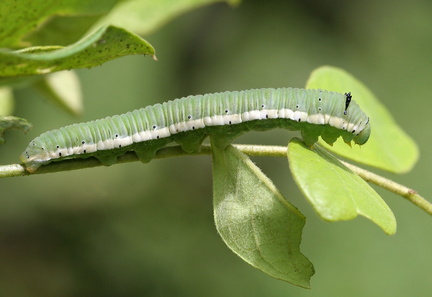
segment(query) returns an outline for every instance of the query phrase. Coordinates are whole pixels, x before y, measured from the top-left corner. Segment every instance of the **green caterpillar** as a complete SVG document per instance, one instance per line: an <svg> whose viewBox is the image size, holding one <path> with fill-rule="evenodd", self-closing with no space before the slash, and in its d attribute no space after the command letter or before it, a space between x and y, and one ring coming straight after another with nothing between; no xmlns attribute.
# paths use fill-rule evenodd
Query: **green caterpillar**
<svg viewBox="0 0 432 297"><path fill-rule="evenodd" d="M104 165L110 165L116 162L117 157L128 151L134 151L142 162L148 162L154 157L157 150L172 142L176 142L187 152L196 152L206 136L213 135L220 145L227 145L236 137L249 130L266 130L279 127L294 130L300 130L305 143L311 147L317 140L320 135L326 143L333 144L340 135L347 144L353 142L362 146L368 139L371 129L368 117L351 98L351 93L342 94L320 90L310 90L291 88L272 89L268 88L190 96L132 111L127 113L85 123L75 124L44 133L32 141L20 157L29 172L34 172L42 165L65 159L95 157Z"/></svg>

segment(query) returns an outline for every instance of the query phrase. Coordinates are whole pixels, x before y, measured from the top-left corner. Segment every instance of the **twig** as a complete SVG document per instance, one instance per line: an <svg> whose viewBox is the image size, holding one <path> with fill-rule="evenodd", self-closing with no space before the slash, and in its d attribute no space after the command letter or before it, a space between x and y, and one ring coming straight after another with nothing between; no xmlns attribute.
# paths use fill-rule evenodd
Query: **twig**
<svg viewBox="0 0 432 297"><path fill-rule="evenodd" d="M339 160L343 164L366 181L374 184L390 191L405 198L428 213L428 214L432 215L432 204L420 195L414 190L393 181L361 168L344 161Z"/></svg>
<svg viewBox="0 0 432 297"><path fill-rule="evenodd" d="M339 160L343 164L366 181L374 184L390 191L405 198L432 216L432 204L416 192L416 191L364 169L358 167L347 162ZM93 158L81 159L77 158L60 162L53 162L47 165L40 167L34 174L42 174L73 170L103 166L97 159ZM283 157L287 157L287 147L280 146L258 145L233 145L238 149L244 153L251 156L260 156ZM190 154L183 151L180 146L171 146L160 149L157 153L155 158L158 159L189 155L211 155L211 147L208 145L202 145L200 152ZM33 175L26 171L24 166L20 164L13 164L0 166L0 178L6 177ZM140 161L134 152L129 152L119 157L116 164Z"/></svg>

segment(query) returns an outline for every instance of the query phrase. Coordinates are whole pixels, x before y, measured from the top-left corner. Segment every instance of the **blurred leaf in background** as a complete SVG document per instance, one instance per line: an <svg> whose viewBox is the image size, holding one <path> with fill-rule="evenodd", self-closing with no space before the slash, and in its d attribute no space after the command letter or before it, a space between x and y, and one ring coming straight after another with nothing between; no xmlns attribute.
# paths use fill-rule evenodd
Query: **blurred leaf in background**
<svg viewBox="0 0 432 297"><path fill-rule="evenodd" d="M73 42L88 30L88 24L82 19L75 20L69 25L67 30L63 25L58 28L58 23L54 26L50 25L50 21L63 17L84 16L92 16L94 23L94 16L100 17L108 12L118 0L99 1L95 0L84 1L62 0L53 2L41 0L24 0L20 1L8 0L3 0L0 5L1 17L3 20L0 33L0 47L18 48L30 45L65 45ZM31 35L32 43L26 40L27 35ZM40 33L48 37L42 38L36 36ZM45 43L40 40L46 40Z"/></svg>
<svg viewBox="0 0 432 297"><path fill-rule="evenodd" d="M22 76L41 75L57 71L97 66L112 59L135 54L150 55L156 58L154 49L149 43L123 28L111 26L116 23L141 34L150 30L154 30L168 20L188 10L213 2L212 0L179 1L175 2L165 1L96 1L77 1L63 0L52 3L44 1L15 1L5 0L0 5L0 10L8 21L3 23L0 33L0 48L20 48L18 51L0 50L0 83L4 85L9 84L15 85L34 84L34 78L24 80ZM36 87L40 90L44 90L43 94L73 114L78 114L82 107L65 104L70 101L65 97L60 96L58 92L53 92L41 87L44 81ZM94 24L97 20L105 15L104 21ZM70 85L76 83L63 77ZM84 34L90 29L90 34ZM235 4L237 0L230 0ZM79 86L73 92L79 90Z"/></svg>
<svg viewBox="0 0 432 297"><path fill-rule="evenodd" d="M226 2L234 6L239 4L241 0L179 0L175 1L167 0L152 1L132 0L125 1L122 1L107 15L98 22L97 22L95 26L99 26L108 24L120 26L138 34L147 34L154 31L174 18L188 11L216 2Z"/></svg>

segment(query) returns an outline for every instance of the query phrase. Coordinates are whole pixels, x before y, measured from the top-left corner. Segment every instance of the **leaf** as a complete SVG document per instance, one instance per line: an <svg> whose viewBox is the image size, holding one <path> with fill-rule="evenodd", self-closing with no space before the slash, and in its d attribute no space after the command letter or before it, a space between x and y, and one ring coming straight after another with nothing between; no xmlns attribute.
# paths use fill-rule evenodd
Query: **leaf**
<svg viewBox="0 0 432 297"><path fill-rule="evenodd" d="M29 48L14 52L3 50L0 51L0 78L5 77L22 76L26 75L45 74L57 71L96 66L113 59L123 56L137 54L154 56L155 52L152 46L138 36L120 28L111 26L101 28L72 45L66 47L56 46L46 46Z"/></svg>
<svg viewBox="0 0 432 297"><path fill-rule="evenodd" d="M214 216L217 230L228 247L246 262L258 269L275 278L283 280L302 287L309 287L310 278L314 272L312 265L299 249L303 227L305 223L305 217L281 195L272 183L248 157L230 145L225 149L219 149L214 146L212 138L213 165Z"/></svg>
<svg viewBox="0 0 432 297"><path fill-rule="evenodd" d="M89 29L93 27L95 22L100 19L101 15L71 15L66 16L62 15L52 15L50 18L34 31L25 36L25 43L31 45L45 46L56 45L66 46L73 43L82 38L83 35L90 31Z"/></svg>
<svg viewBox="0 0 432 297"><path fill-rule="evenodd" d="M107 13L118 0L88 0L84 1L68 0L58 0L54 1L38 0L0 0L0 18L2 21L0 25L0 47L6 48L23 47L22 39L30 33L36 34L39 29L44 28L48 19L53 17L64 16L72 16L83 15L93 17ZM69 35L74 31L68 31ZM82 29L79 24L77 28ZM81 36L85 31L80 32ZM57 45L60 43L54 43Z"/></svg>
<svg viewBox="0 0 432 297"><path fill-rule="evenodd" d="M24 133L27 133L32 127L30 123L27 120L20 118L12 116L0 116L0 144L3 144L5 141L3 137L2 137L4 133L7 129L20 129L24 131Z"/></svg>
<svg viewBox="0 0 432 297"><path fill-rule="evenodd" d="M121 1L106 17L96 24L96 26L104 25L108 24L117 25L139 34L147 34L154 31L161 26L173 18L186 12L204 5L217 2L227 2L233 5L239 4L240 0L179 0L175 1L169 0L147 1L137 0Z"/></svg>
<svg viewBox="0 0 432 297"><path fill-rule="evenodd" d="M8 87L0 87L0 116L6 116L12 114L14 107L14 100L13 96L12 89Z"/></svg>
<svg viewBox="0 0 432 297"><path fill-rule="evenodd" d="M370 118L372 130L371 136L368 142L361 147L357 146L351 148L347 146L341 141L336 142L333 147L328 145L321 140L318 142L325 148L342 156L364 164L392 172L399 173L410 171L418 159L419 155L419 151L417 146L413 140L399 127L389 112L378 100L370 90L354 77L343 70L338 68L328 66L324 66L313 71L308 80L306 88L313 89L317 88L339 92L343 93L348 92L352 92L353 98L360 106Z"/></svg>
<svg viewBox="0 0 432 297"><path fill-rule="evenodd" d="M76 116L81 115L83 107L82 102L82 95L81 91L80 84L78 77L73 71L60 71L62 72L53 73L44 77L44 78L33 85L39 91L45 95L45 97L49 99L63 108L70 113Z"/></svg>
<svg viewBox="0 0 432 297"><path fill-rule="evenodd" d="M315 145L313 150L309 149L304 143L297 139L292 139L288 146L288 156L290 168L294 178L297 184L322 219L333 222L354 219L358 215L362 215L375 223L380 227L388 234L394 234L396 231L396 220L391 210L378 194L362 179L351 171L325 150L318 145Z"/></svg>

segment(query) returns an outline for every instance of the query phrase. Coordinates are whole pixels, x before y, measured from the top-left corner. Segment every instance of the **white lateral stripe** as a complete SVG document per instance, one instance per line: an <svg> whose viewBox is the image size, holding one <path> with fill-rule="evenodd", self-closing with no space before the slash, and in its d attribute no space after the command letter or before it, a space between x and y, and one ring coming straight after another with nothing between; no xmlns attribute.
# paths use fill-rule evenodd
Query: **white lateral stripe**
<svg viewBox="0 0 432 297"><path fill-rule="evenodd" d="M320 114L314 114L316 115L311 115L307 117L307 121L308 123L317 124L325 124L325 120L324 115Z"/></svg>

